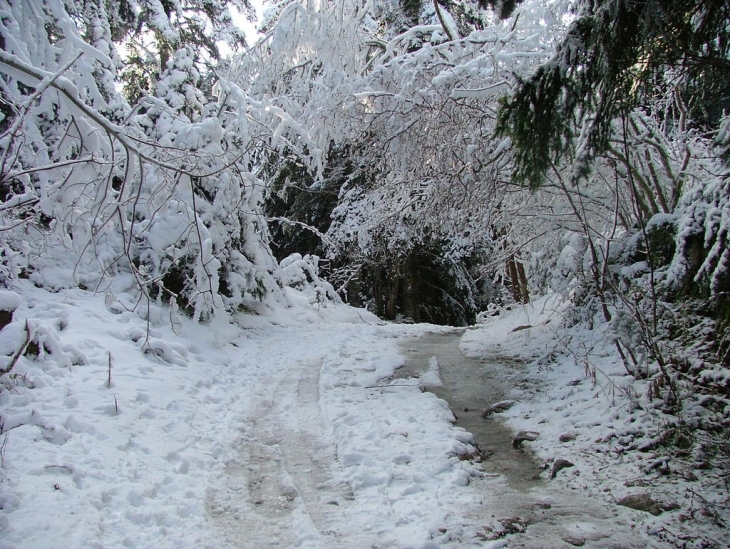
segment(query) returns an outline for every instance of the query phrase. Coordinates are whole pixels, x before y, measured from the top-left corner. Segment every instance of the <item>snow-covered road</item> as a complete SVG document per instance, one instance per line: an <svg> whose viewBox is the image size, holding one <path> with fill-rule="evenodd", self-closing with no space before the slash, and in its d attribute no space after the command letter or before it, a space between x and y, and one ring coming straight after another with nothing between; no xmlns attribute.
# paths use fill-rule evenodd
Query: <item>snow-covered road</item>
<svg viewBox="0 0 730 549"><path fill-rule="evenodd" d="M46 346L38 358L23 357L5 380L0 395L3 422L0 545L1 549L102 548L169 549L290 548L368 548L507 547L570 547L579 542L592 547L644 547L624 511L552 485L524 494L464 456L474 453L471 434L456 425L448 404L420 387L437 374L432 360L424 360L422 380L393 376L405 362L403 342L451 329L420 325L386 325L366 313L338 305L316 308L292 295L291 309L241 317L237 327L215 320L203 326L186 320L170 323L163 310L151 309L151 330L136 313L121 311L111 300L75 289L52 294L28 285L13 323L21 334L26 320L45 335ZM463 338L465 349L479 351L478 329Z"/></svg>
<svg viewBox="0 0 730 549"><path fill-rule="evenodd" d="M468 450L469 435L451 424L452 415L445 403L416 387L376 387L404 362L397 346L400 337L424 333L426 327L386 326L364 312L334 305L319 309L293 293L291 309L241 317L237 327L215 320L203 326L181 318L171 321L165 308L150 308L151 326L114 300L72 288L53 294L27 284L20 292L22 303L2 342L9 357L22 342L26 322L45 338L38 357L22 356L4 383L0 396L3 425L0 548L97 548L356 547L415 547L461 539L463 509L477 502L466 486L475 467L457 457Z"/></svg>
<svg viewBox="0 0 730 549"><path fill-rule="evenodd" d="M326 329L281 328L247 336L256 341L252 362L268 365L252 383L251 395L242 411L238 436L222 473L216 478L208 492L208 505L215 525L233 547L408 547L432 543L432 538L453 539L461 535L460 506L471 501L453 487L465 487L472 467L456 458L457 451L465 451L468 435L450 424L451 414L442 402L414 386L387 388L382 381L404 362L397 349L397 332L418 330L414 328L395 329L361 324L335 324Z"/></svg>

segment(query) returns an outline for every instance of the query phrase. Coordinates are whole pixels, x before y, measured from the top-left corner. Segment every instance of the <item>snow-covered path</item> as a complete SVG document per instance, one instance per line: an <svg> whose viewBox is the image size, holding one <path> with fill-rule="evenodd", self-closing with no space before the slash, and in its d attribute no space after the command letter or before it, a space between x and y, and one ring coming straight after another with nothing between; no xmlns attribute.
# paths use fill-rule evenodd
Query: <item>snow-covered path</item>
<svg viewBox="0 0 730 549"><path fill-rule="evenodd" d="M475 468L457 457L468 449L469 435L451 424L453 416L444 402L414 386L377 387L404 362L397 345L400 336L422 334L427 327L383 326L373 317L343 306L313 307L293 293L291 309L241 317L237 327L215 320L203 326L180 318L171 323L168 310L150 308L151 325L113 299L72 288L52 294L28 284L18 289L22 303L2 342L9 357L22 342L26 322L45 338L38 357L23 356L3 381L0 399L2 415L2 462L0 490L0 545L3 549L108 548L164 549L250 547L421 547L458 542L463 534L462 510L478 501L466 485Z"/></svg>
<svg viewBox="0 0 730 549"><path fill-rule="evenodd" d="M273 366L256 379L242 418L236 452L210 490L208 502L213 522L233 547L389 548L397 547L502 547L507 535L508 547L537 549L582 546L622 549L645 547L644 539L631 526L626 510L564 488L560 482L537 484L521 483L522 489L493 474L489 460L479 468L454 456L466 450L470 436L451 424L452 418L441 401L421 389L435 373L431 356L442 358L454 352L458 337L422 337L427 329L448 333L448 329L429 326L372 326L341 324L329 326L324 338L321 327L276 330L249 336L259 342L253 361ZM424 346L419 355L420 367L404 378L400 370L390 379L394 368L403 364L403 341L416 348L421 340L441 342ZM516 381L518 374L502 372L504 386ZM483 367L500 369L495 358Z"/></svg>
<svg viewBox="0 0 730 549"><path fill-rule="evenodd" d="M371 548L570 547L572 537L592 547L642 547L623 511L557 488L522 494L462 456L473 453L472 436L456 424L447 403L421 387L434 373L432 361L424 360L422 380L393 376L404 363L403 342L451 329L420 325L385 325L370 315L337 304L319 309L292 293L290 309L240 317L238 327L215 320L202 326L183 319L171 323L164 309L151 309L151 326L133 312L121 310L108 298L73 289L52 294L29 285L20 292L23 303L0 343L13 346L9 333L23 334L26 320L46 339L39 357L22 357L0 390L2 419L0 505L0 549L103 548L161 549L308 548ZM472 353L489 353L478 329L461 339Z"/></svg>
<svg viewBox="0 0 730 549"><path fill-rule="evenodd" d="M464 516L464 523L478 526L484 539L496 540L506 539L512 549L554 549L578 546L625 549L646 547L646 542L632 525L629 514L622 508L565 487L561 477L548 481L548 471L540 475L541 463L526 448L515 449L512 443L516 433L493 415L485 420L481 412L497 402L509 403L505 396L515 393L509 389L525 384L525 364L514 356L504 356L494 347L490 353L472 358L465 356L459 346L465 331L456 329L453 333L431 334L409 341L403 347L408 357L407 364L397 375L417 376L424 380L434 373L438 374L435 385L427 389L448 401L459 417L457 423L472 433L485 458L482 464L485 473L471 478L471 485L481 496L482 505L476 508L472 516Z"/></svg>
<svg viewBox="0 0 730 549"><path fill-rule="evenodd" d="M460 505L471 500L453 488L466 485L471 467L458 459L454 452L466 449L467 434L451 425L451 416L443 402L419 390L417 383L408 387L382 387L378 384L404 362L398 351L396 333L424 329L335 324L323 333L321 327L272 330L247 337L257 341L253 361L269 365L253 382L251 397L243 408L237 437L225 468L208 491L207 504L216 527L233 547L427 547L433 538L456 539L462 530Z"/></svg>

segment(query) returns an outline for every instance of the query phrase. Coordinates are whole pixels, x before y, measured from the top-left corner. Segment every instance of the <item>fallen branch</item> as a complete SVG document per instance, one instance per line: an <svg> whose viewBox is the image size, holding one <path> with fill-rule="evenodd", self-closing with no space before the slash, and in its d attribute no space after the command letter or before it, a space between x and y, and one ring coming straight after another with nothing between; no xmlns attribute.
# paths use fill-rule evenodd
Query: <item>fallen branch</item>
<svg viewBox="0 0 730 549"><path fill-rule="evenodd" d="M369 386L363 387L367 389L375 388L379 388L400 387L419 387L420 385L420 381L419 383L411 384L403 384L381 385L377 385Z"/></svg>

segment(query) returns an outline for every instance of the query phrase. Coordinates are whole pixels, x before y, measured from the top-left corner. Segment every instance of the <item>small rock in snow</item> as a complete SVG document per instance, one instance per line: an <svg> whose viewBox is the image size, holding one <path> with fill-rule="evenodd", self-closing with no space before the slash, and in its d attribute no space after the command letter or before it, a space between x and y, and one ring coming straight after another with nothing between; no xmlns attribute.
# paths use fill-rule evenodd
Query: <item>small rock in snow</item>
<svg viewBox="0 0 730 549"><path fill-rule="evenodd" d="M526 520L518 517L508 517L499 521L503 529L505 534L515 534L523 532L529 524Z"/></svg>
<svg viewBox="0 0 730 549"><path fill-rule="evenodd" d="M550 477L551 480L554 479L559 471L565 468L573 467L574 465L573 463L563 459L557 459L554 463L551 470Z"/></svg>
<svg viewBox="0 0 730 549"><path fill-rule="evenodd" d="M643 493L639 494L634 494L626 496L617 501L617 504L626 507L636 510L647 512L655 516L659 515L665 511L675 510L679 508L678 504L674 503L665 503L655 500L647 493Z"/></svg>
<svg viewBox="0 0 730 549"><path fill-rule="evenodd" d="M650 486L651 482L645 479L634 479L632 480L628 480L623 484L627 487L645 487Z"/></svg>
<svg viewBox="0 0 730 549"><path fill-rule="evenodd" d="M534 431L521 431L514 437L512 445L515 449L519 448L524 441L534 441L538 439L539 433Z"/></svg>
<svg viewBox="0 0 730 549"><path fill-rule="evenodd" d="M482 412L481 417L485 418L495 413L500 413L505 411L512 407L516 402L512 400L505 400L494 404Z"/></svg>

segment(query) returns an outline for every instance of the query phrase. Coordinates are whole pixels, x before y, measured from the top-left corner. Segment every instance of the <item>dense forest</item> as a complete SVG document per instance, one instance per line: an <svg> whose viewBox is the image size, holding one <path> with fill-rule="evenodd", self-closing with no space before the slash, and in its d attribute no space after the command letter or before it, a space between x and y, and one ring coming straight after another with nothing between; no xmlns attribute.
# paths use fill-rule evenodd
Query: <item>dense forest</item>
<svg viewBox="0 0 730 549"><path fill-rule="evenodd" d="M251 313L257 306L286 306L285 285L309 285L314 301L343 300L394 321L466 325L547 293L560 293L567 302L560 352L581 353L580 331L587 329L609 341L638 388L630 400L665 417L648 444L669 444L686 458L726 466L730 451L725 433L730 419L730 115L730 4L722 0L337 0L269 1L254 44L235 23L236 16L254 18L250 0L0 0L0 282L7 287L20 277L50 289L77 286L114 297L115 290L137 298L123 306L143 312L150 302L169 305L171 321L183 314L205 323L217 316Z"/></svg>

